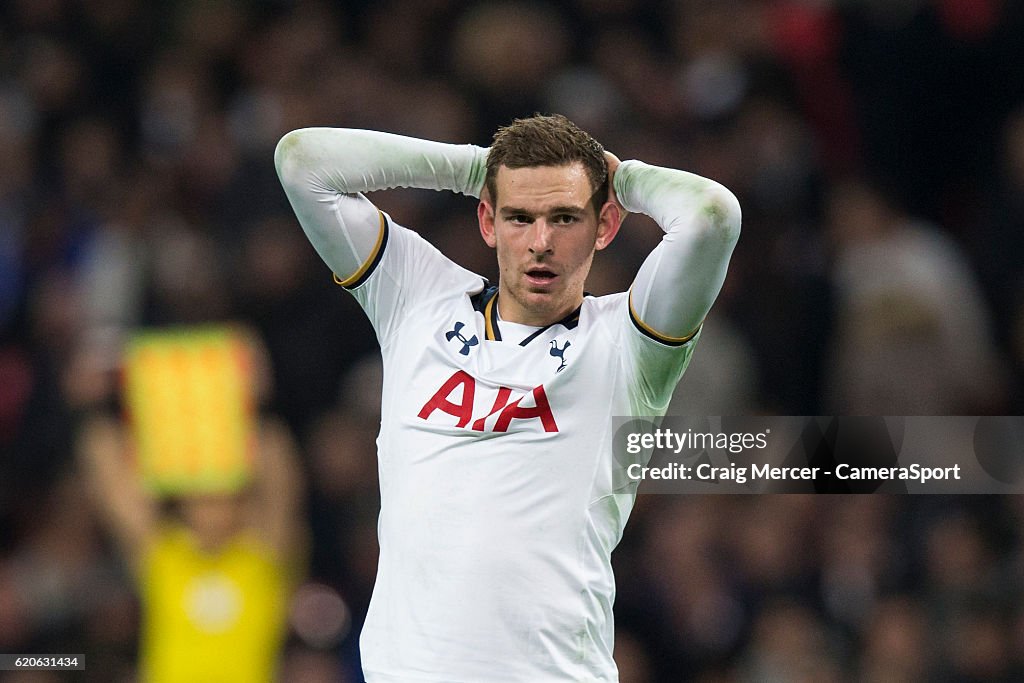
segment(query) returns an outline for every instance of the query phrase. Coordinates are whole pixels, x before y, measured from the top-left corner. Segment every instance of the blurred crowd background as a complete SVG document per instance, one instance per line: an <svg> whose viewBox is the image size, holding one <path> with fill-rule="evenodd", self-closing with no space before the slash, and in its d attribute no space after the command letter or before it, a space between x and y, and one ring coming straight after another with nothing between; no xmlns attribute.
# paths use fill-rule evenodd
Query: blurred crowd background
<svg viewBox="0 0 1024 683"><path fill-rule="evenodd" d="M72 455L75 432L84 412L117 403L117 366L122 341L140 327L236 321L255 329L271 359L273 386L266 410L284 418L301 445L313 542L309 576L293 602L282 681L360 681L356 639L373 583L376 559L376 437L380 369L374 334L350 296L336 286L297 226L273 172L273 145L289 129L318 125L363 127L486 146L496 126L536 111L565 113L620 156L698 172L732 188L744 208L743 233L725 286L671 410L680 414L883 415L1018 414L1024 399L1024 3L1007 0L513 0L249 1L11 0L0 5L0 652L83 652L89 669L68 680L129 681L134 677L139 612L135 591L88 501ZM617 654L625 681L1010 681L1024 678L1024 505L1018 498L878 496L641 497L615 559L619 584ZM494 257L477 237L472 199L402 190L373 197L397 222L416 229L460 263L494 279ZM588 289L597 294L622 290L661 233L649 219L632 215L612 248L599 254ZM0 674L10 681L58 681L60 674Z"/></svg>

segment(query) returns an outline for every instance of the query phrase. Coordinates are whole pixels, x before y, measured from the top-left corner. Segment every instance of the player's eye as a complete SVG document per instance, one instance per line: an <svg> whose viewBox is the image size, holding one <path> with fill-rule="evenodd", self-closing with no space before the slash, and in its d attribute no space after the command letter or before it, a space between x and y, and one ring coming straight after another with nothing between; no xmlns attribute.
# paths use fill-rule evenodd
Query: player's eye
<svg viewBox="0 0 1024 683"><path fill-rule="evenodd" d="M571 214L560 214L553 217L553 221L552 222L556 225L569 225L575 223L579 221L579 217L575 215Z"/></svg>
<svg viewBox="0 0 1024 683"><path fill-rule="evenodd" d="M524 214L513 214L508 217L508 221L514 224L525 225L531 223L532 219L528 216Z"/></svg>

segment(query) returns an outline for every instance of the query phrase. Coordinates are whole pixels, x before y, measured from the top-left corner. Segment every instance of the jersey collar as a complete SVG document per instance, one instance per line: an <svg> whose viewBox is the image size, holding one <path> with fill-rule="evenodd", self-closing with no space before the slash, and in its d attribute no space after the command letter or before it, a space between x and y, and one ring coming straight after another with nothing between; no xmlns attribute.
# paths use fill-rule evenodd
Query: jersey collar
<svg viewBox="0 0 1024 683"><path fill-rule="evenodd" d="M471 298L474 309L482 313L485 323L485 339L491 341L502 341L497 308L498 286L492 285L484 279L484 287L482 291ZM538 329L521 341L519 345L524 347L547 330L556 325L560 325L571 331L578 325L582 304L560 320Z"/></svg>

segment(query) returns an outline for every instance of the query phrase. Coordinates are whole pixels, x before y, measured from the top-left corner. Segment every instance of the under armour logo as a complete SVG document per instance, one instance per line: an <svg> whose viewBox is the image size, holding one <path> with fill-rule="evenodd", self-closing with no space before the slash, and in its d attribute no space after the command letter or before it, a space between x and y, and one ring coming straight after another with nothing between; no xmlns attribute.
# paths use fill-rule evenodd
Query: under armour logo
<svg viewBox="0 0 1024 683"><path fill-rule="evenodd" d="M566 341L563 347L559 348L557 344L557 340L550 340L551 347L549 351L550 355L559 359L561 363L555 372L559 372L566 367L566 361L564 357L564 353L571 345L570 341Z"/></svg>
<svg viewBox="0 0 1024 683"><path fill-rule="evenodd" d="M465 325L461 321L457 321L454 326L453 330L446 332L446 336L447 342L457 338L463 345L459 352L461 355L468 356L471 347L478 344L478 337L474 335L468 339L460 333Z"/></svg>

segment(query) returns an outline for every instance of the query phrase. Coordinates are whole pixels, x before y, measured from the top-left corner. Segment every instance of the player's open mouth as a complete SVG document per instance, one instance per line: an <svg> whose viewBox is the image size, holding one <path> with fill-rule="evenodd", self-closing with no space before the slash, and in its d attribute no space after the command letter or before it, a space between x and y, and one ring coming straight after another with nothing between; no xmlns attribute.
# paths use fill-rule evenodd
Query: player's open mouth
<svg viewBox="0 0 1024 683"><path fill-rule="evenodd" d="M545 286L551 284L558 276L550 270L537 268L526 271L526 279L532 284L538 286Z"/></svg>

